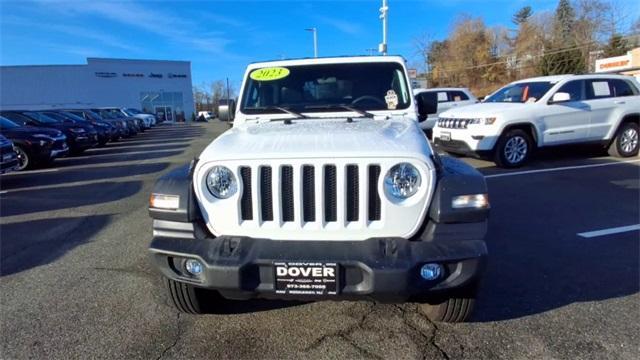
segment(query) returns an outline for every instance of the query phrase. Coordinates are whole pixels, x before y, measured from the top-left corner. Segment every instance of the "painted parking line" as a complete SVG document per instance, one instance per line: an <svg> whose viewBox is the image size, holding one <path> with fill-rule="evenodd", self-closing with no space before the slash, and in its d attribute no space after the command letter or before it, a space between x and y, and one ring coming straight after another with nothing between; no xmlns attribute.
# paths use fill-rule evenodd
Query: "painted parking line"
<svg viewBox="0 0 640 360"><path fill-rule="evenodd" d="M532 170L513 172L498 174L485 175L485 178L491 178L522 175L538 173L553 172L569 170L579 169L600 167L618 165L624 164L635 163L640 162L640 159L636 159L634 160L620 161L616 161L607 163L582 165L561 167L555 168L544 169Z"/></svg>
<svg viewBox="0 0 640 360"><path fill-rule="evenodd" d="M31 174L46 173L53 172L57 172L60 170L58 169L45 169L43 170L37 170L17 171L13 172L3 175L4 176L13 176Z"/></svg>
<svg viewBox="0 0 640 360"><path fill-rule="evenodd" d="M590 238L602 236L627 232L636 231L640 230L640 224L635 224L637 225L633 225L611 228L605 229L587 232L579 233L577 235L584 238Z"/></svg>

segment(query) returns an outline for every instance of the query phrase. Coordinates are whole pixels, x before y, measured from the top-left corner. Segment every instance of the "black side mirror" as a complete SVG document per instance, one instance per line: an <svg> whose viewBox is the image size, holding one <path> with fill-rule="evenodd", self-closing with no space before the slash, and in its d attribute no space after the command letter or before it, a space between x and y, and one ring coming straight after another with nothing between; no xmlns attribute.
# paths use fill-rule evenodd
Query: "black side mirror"
<svg viewBox="0 0 640 360"><path fill-rule="evenodd" d="M425 92L417 95L416 97L418 109L418 118L419 122L423 122L427 119L429 115L433 114L437 114L438 103L437 94L436 92Z"/></svg>

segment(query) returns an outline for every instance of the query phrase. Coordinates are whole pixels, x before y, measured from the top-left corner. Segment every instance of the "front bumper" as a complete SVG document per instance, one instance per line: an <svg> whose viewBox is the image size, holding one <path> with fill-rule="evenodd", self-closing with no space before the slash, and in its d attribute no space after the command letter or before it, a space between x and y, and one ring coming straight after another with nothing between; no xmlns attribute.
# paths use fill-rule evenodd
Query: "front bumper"
<svg viewBox="0 0 640 360"><path fill-rule="evenodd" d="M436 125L433 129L433 141L436 146L446 151L450 152L470 155L473 154L487 154L491 152L494 147L498 136L489 130L493 129L482 128L478 129L477 126L470 126L466 129L444 128Z"/></svg>
<svg viewBox="0 0 640 360"><path fill-rule="evenodd" d="M477 281L483 270L487 252L485 242L481 240L445 241L412 241L401 238L374 238L363 241L285 241L225 236L216 238L194 239L156 235L149 247L155 263L163 275L171 279L218 291L224 297L232 299L244 299L256 297L305 300L322 299L371 299L387 302L401 302L414 297L436 296ZM274 262L332 262L338 264L338 295L306 295L276 294ZM420 277L420 269L424 263L435 263L444 265L444 274L438 280L428 281ZM199 259L204 266L203 275L198 278L190 276L178 265L185 258ZM162 224L153 224L157 228Z"/></svg>

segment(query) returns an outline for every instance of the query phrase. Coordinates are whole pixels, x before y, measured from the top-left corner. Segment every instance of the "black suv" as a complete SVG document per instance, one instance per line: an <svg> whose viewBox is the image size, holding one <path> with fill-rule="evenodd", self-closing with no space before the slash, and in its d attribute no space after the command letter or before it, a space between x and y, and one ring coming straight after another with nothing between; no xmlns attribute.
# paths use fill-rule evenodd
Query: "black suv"
<svg viewBox="0 0 640 360"><path fill-rule="evenodd" d="M39 112L48 116L61 121L66 122L72 122L78 124L90 125L94 127L97 133L98 137L98 146L104 146L112 137L115 130L112 125L103 121L87 121L83 118L67 112L59 110L53 110L49 111L45 111Z"/></svg>
<svg viewBox="0 0 640 360"><path fill-rule="evenodd" d="M61 131L66 135L71 154L79 154L86 150L95 146L98 144L98 134L94 127L86 124L77 124L71 121L60 121L52 118L44 114L33 111L2 111L0 114L18 125L49 128L53 128Z"/></svg>
<svg viewBox="0 0 640 360"><path fill-rule="evenodd" d="M59 130L41 127L21 126L10 120L4 117L0 116L0 133L13 142L18 158L18 166L17 170L22 170L48 164L58 157L66 156L69 151L66 141L66 136Z"/></svg>
<svg viewBox="0 0 640 360"><path fill-rule="evenodd" d="M110 124L113 128L113 132L110 141L116 141L123 137L127 136L129 132L126 121L122 120L104 118L95 112L91 110L85 109L69 109L64 111L65 113L69 113L82 118L92 124L99 122Z"/></svg>

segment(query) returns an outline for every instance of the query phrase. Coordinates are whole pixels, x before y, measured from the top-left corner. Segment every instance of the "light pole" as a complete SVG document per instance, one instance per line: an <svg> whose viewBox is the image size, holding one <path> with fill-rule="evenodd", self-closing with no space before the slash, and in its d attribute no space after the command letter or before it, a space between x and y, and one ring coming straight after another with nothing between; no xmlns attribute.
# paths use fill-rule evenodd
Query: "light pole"
<svg viewBox="0 0 640 360"><path fill-rule="evenodd" d="M381 21L382 19L382 23L383 37L382 42L379 46L379 52L383 54L383 55L387 55L387 15L388 11L387 0L383 0L382 2L382 6L379 10L381 15L380 16Z"/></svg>
<svg viewBox="0 0 640 360"><path fill-rule="evenodd" d="M317 30L314 26L313 28L309 28L305 29L305 31L309 31L313 33L314 55L314 57L316 58L318 57L318 53L317 34Z"/></svg>

